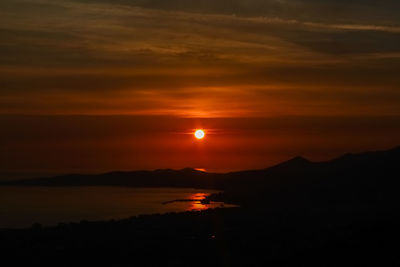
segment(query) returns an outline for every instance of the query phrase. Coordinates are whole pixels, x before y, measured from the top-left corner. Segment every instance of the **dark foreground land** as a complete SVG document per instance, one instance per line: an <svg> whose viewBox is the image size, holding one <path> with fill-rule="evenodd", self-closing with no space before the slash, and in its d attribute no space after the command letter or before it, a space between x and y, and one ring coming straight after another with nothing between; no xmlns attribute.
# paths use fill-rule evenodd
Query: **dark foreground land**
<svg viewBox="0 0 400 267"><path fill-rule="evenodd" d="M400 212L400 175L400 148L387 151L373 152L354 155L349 154L329 162L313 163L301 158L297 158L268 169L211 176L214 182L224 193L211 196L211 200L223 200L230 203L241 204L240 208L223 209L162 215L141 216L119 221L99 222L82 222L78 224L65 224L50 228L43 228L37 225L25 230L0 230L0 240L1 262L11 262L1 266L400 266ZM194 177L192 181L199 182Z"/></svg>

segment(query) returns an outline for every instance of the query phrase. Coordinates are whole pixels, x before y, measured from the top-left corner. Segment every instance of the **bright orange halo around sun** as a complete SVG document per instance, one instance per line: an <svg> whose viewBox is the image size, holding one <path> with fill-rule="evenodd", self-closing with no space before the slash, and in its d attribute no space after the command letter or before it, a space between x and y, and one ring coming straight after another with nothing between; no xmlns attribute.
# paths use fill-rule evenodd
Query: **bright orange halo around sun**
<svg viewBox="0 0 400 267"><path fill-rule="evenodd" d="M204 138L205 136L205 132L202 130L196 130L194 134L195 138L199 140Z"/></svg>

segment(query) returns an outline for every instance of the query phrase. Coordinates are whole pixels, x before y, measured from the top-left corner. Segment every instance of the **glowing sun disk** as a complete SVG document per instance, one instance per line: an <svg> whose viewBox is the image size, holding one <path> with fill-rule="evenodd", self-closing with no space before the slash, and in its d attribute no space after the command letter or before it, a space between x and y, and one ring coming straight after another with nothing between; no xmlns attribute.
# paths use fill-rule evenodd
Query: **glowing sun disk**
<svg viewBox="0 0 400 267"><path fill-rule="evenodd" d="M202 130L196 130L194 134L197 139L199 139L199 140L204 138L205 136L205 132Z"/></svg>

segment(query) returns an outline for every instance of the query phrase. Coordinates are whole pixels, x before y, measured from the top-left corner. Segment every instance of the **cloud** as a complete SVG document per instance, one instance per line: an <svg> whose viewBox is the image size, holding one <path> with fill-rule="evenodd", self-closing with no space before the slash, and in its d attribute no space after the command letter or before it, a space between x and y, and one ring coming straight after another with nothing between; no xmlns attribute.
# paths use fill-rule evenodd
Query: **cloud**
<svg viewBox="0 0 400 267"><path fill-rule="evenodd" d="M108 4L113 3L146 8L163 10L180 11L204 14L223 14L230 15L234 14L239 16L250 17L260 16L269 17L277 17L285 19L308 20L322 22L338 22L363 23L368 22L393 24L393 22L399 22L399 11L400 5L397 0L386 0L377 2L373 0L353 0L349 1L337 0L238 0L234 1L228 0L200 0L196 1L174 0L117 0L113 1L107 0L78 0L82 2L95 4L98 3L104 3Z"/></svg>
<svg viewBox="0 0 400 267"><path fill-rule="evenodd" d="M228 1L137 1L53 1L5 0L0 3L0 75L1 113L76 114L165 114L180 116L266 116L288 114L333 114L339 111L344 114L398 114L399 98L397 92L400 82L398 71L400 64L400 34L396 12L397 0L378 4L372 1Z"/></svg>

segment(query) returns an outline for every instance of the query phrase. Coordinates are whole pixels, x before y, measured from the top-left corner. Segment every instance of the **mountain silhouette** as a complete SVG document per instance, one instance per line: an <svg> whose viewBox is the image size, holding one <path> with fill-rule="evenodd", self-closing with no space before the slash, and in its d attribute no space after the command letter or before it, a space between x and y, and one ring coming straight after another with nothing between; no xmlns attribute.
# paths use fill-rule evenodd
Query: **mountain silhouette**
<svg viewBox="0 0 400 267"><path fill-rule="evenodd" d="M190 168L186 168L181 170L164 169L160 169L152 171L140 171L124 172L118 171L101 174L72 174L46 178L27 179L23 180L2 182L3 185L18 185L41 186L118 186L141 187L184 187L207 188L219 187L215 184L213 179L216 175L199 171Z"/></svg>
<svg viewBox="0 0 400 267"><path fill-rule="evenodd" d="M160 169L152 171L136 171L126 172L118 171L101 174L72 174L46 178L40 178L1 182L2 185L58 186L85 186L89 185L110 186L153 187L185 187L222 189L259 188L272 187L289 183L300 185L305 184L331 185L336 187L340 185L349 185L356 183L363 185L383 185L397 182L397 174L400 164L400 146L390 150L369 152L354 154L346 154L333 160L322 162L313 162L301 157L295 157L289 160L265 169L223 173L209 173L190 168L178 170L168 169Z"/></svg>
<svg viewBox="0 0 400 267"><path fill-rule="evenodd" d="M258 203L266 204L286 203L291 206L302 203L306 203L311 206L333 204L354 204L367 205L371 203L391 206L400 200L397 192L400 186L399 174L400 168L400 147L385 151L368 152L357 154L347 154L333 160L324 162L311 162L305 159L298 157L264 170L242 173L233 173L235 184L226 187L225 197L230 196L231 201L254 205Z"/></svg>
<svg viewBox="0 0 400 267"><path fill-rule="evenodd" d="M54 177L2 182L2 185L57 186L118 186L141 187L186 187L223 190L223 193L213 195L209 198L244 205L262 205L276 203L291 205L308 203L313 206L317 204L359 202L367 203L374 202L390 204L397 199L397 191L400 185L398 177L400 165L400 146L390 150L368 152L356 154L346 154L333 160L322 162L313 162L301 157L296 157L266 169L224 173L209 173L187 168L181 170L163 169L152 171L112 172L95 175L84 175L74 174Z"/></svg>

